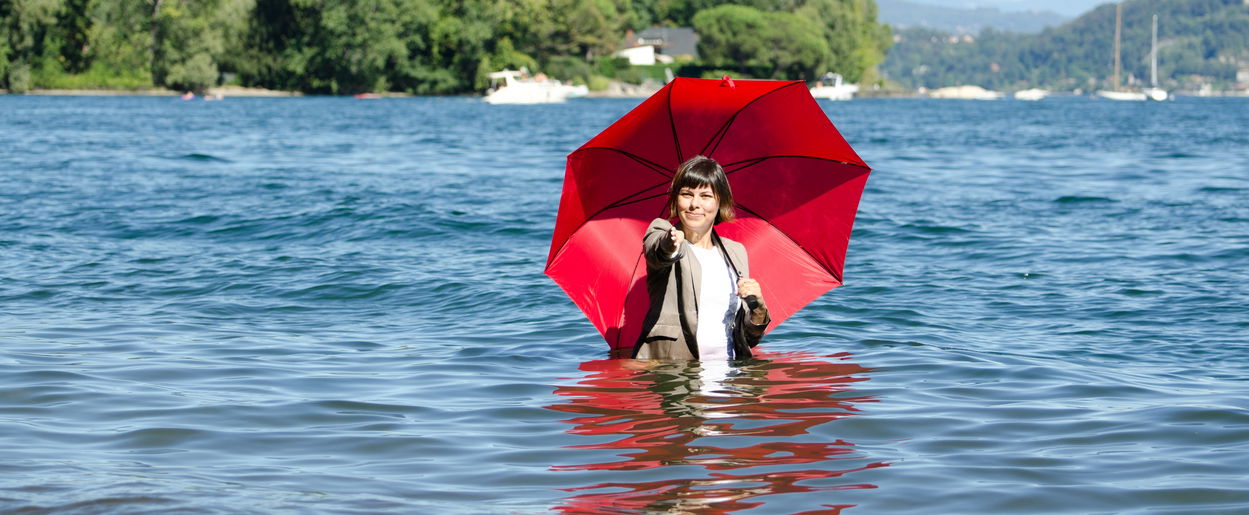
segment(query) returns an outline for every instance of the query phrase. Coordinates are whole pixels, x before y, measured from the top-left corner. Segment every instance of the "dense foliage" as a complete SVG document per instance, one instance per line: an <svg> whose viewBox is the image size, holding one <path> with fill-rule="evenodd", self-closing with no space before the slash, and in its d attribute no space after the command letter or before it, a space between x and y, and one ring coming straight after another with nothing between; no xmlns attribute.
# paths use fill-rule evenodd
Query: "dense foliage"
<svg viewBox="0 0 1249 515"><path fill-rule="evenodd" d="M1113 47L1116 14L1115 4L1104 4L1072 22L1034 34L1017 34L986 30L973 40L925 29L901 30L882 71L889 79L908 87L937 87L971 84L993 89L1018 89L1037 86L1066 90L1111 87L1114 60ZM1149 82L1152 16L1159 15L1158 74L1164 88L1193 87L1203 84L1226 86L1235 81L1238 68L1249 68L1249 7L1241 0L1128 0L1123 3L1121 54L1123 84L1141 84Z"/></svg>
<svg viewBox="0 0 1249 515"><path fill-rule="evenodd" d="M398 0L355 0L335 3L322 0L0 0L0 86L19 93L34 88L137 88L159 86L182 90L201 90L223 82L276 89L337 94L377 91L448 94L482 89L486 73L508 67L522 67L588 83L605 75L639 80L651 72L631 69L610 58L630 29L639 30L652 25L692 26L702 34L701 62L683 63L685 75L723 69L751 77L810 79L826 71L838 71L852 80L871 80L892 39L887 27L877 23L874 0Z"/></svg>

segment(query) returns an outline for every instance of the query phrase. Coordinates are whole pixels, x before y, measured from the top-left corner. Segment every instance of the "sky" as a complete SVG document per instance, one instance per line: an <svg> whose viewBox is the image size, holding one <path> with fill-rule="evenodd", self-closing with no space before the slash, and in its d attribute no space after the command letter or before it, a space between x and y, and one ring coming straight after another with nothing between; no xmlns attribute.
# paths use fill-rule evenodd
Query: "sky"
<svg viewBox="0 0 1249 515"><path fill-rule="evenodd" d="M1071 17L1075 17L1088 11L1099 5L1106 3L1112 3L1112 0L910 0L919 3L959 8L994 7L1004 11L1022 11L1035 10L1042 11L1047 10Z"/></svg>

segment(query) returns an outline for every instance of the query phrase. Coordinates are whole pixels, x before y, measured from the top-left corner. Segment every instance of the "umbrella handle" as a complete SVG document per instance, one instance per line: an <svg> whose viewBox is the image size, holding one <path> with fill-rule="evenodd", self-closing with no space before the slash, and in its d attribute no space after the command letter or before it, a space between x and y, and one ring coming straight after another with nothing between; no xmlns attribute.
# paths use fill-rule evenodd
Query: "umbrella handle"
<svg viewBox="0 0 1249 515"><path fill-rule="evenodd" d="M759 303L757 297L754 295L748 295L744 300L749 308L753 311L759 307Z"/></svg>

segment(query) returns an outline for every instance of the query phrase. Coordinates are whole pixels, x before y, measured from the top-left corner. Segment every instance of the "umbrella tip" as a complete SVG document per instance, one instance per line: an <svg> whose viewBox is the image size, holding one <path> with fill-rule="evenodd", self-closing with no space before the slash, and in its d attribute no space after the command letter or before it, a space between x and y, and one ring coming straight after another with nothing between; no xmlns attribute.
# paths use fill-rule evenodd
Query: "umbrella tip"
<svg viewBox="0 0 1249 515"><path fill-rule="evenodd" d="M734 82L730 76L724 75L720 84L720 87L728 87L731 89L735 90L736 86Z"/></svg>

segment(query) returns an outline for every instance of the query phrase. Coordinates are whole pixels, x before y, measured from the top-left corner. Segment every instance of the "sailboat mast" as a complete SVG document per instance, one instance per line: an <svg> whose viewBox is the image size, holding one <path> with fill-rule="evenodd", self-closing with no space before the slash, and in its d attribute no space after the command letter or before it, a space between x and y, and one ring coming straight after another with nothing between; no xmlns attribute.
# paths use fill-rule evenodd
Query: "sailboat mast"
<svg viewBox="0 0 1249 515"><path fill-rule="evenodd" d="M1157 30L1158 16L1154 13L1153 18L1151 46L1151 87L1157 87Z"/></svg>
<svg viewBox="0 0 1249 515"><path fill-rule="evenodd" d="M1114 46L1114 66L1113 89L1118 91L1120 84L1120 71L1121 67L1120 56L1120 43L1122 15L1122 3L1116 3L1116 20Z"/></svg>

